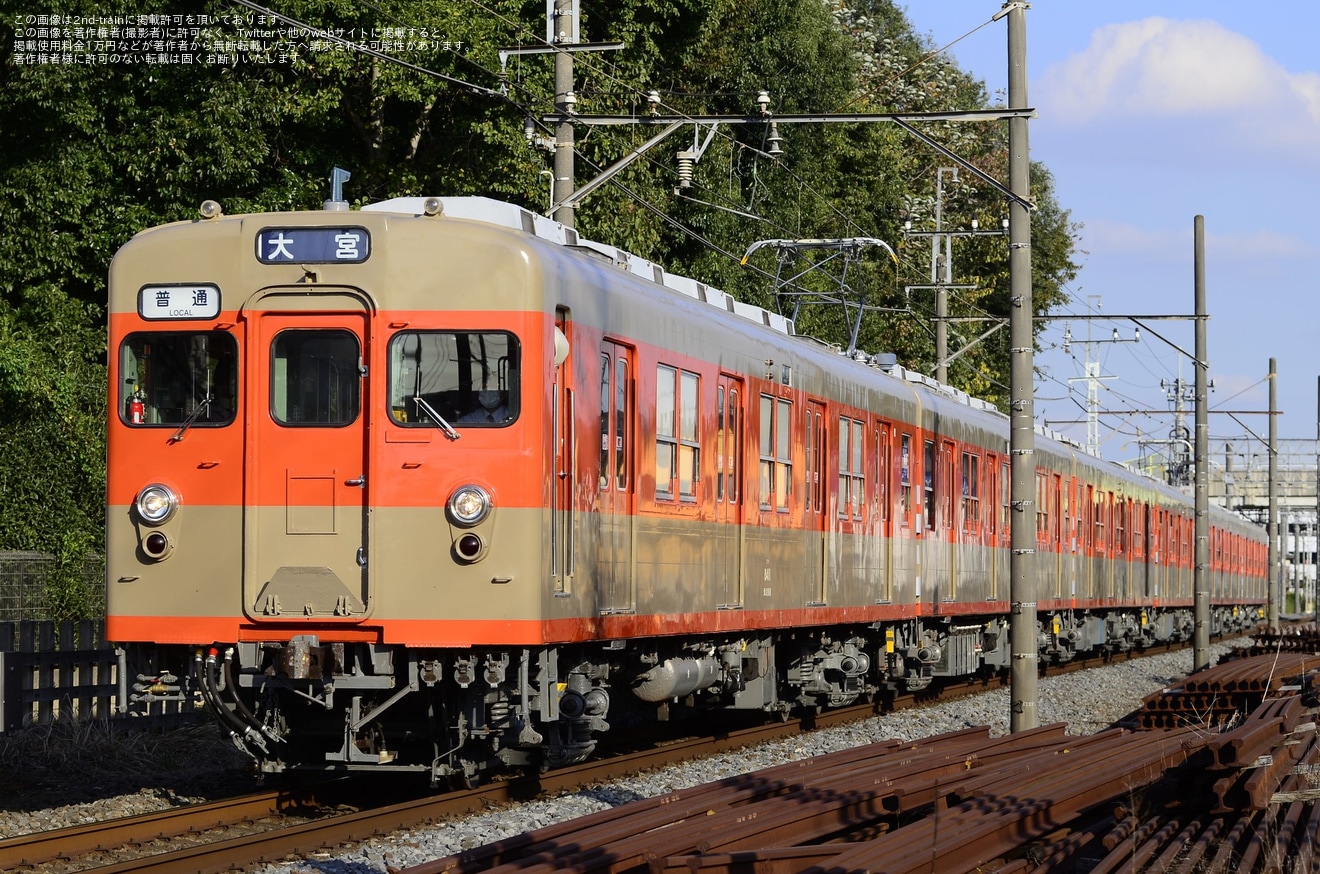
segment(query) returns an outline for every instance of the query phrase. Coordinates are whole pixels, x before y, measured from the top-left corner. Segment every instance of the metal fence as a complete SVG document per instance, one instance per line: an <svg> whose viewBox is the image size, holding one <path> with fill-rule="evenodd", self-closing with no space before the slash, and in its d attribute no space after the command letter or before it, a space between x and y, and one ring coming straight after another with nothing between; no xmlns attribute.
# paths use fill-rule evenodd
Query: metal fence
<svg viewBox="0 0 1320 874"><path fill-rule="evenodd" d="M152 730L174 728L196 722L201 714L198 701L176 678L135 674L125 651L106 640L104 619L62 622L44 621L0 622L0 734L64 719L109 719L121 727Z"/></svg>
<svg viewBox="0 0 1320 874"><path fill-rule="evenodd" d="M141 664L105 639L104 557L90 555L83 565L81 601L96 618L73 621L52 622L48 583L57 566L55 556L34 552L4 551L0 553L0 734L61 719L113 719L120 725L149 729L178 727L198 719L198 705L180 678L137 675L136 670L152 670L160 659L154 651L133 652Z"/></svg>
<svg viewBox="0 0 1320 874"><path fill-rule="evenodd" d="M112 648L104 638L104 621L85 620L80 622L0 622L0 732L7 733L28 725L49 723L58 718L88 719L113 716L119 711L120 693L119 682L124 673L123 651Z"/></svg>
<svg viewBox="0 0 1320 874"><path fill-rule="evenodd" d="M30 551L0 551L0 621L14 622L49 619L54 612L48 596L48 585L56 567L56 559L52 555ZM82 574L83 598L86 604L86 616L101 617L105 611L104 556L94 555L85 559Z"/></svg>

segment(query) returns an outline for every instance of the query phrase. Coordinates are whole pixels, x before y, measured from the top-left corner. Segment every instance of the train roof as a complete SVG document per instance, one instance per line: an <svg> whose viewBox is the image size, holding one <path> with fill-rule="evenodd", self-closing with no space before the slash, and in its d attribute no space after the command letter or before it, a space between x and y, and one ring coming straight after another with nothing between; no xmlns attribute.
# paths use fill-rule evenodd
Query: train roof
<svg viewBox="0 0 1320 874"><path fill-rule="evenodd" d="M604 262L624 272L744 318L773 331L819 345L834 352L840 358L887 375L928 398L923 405L930 410L946 402L1002 420L1008 418L991 403L898 364L892 355L873 355L858 351L847 357L840 347L809 336L796 334L792 320L762 308L735 300L731 295L692 278L671 273L658 264L621 249L581 237L575 229L511 203L478 196L453 196L449 197L399 197L361 207L362 211L422 215L428 213L427 201L440 202L442 214L450 218L481 222L523 232ZM1104 458L1080 443L1040 424L1035 424L1034 432L1047 442L1037 450L1052 451L1060 455L1091 459L1090 463L1142 480L1170 497L1186 497L1179 490L1143 471ZM1216 512L1217 516L1233 515Z"/></svg>
<svg viewBox="0 0 1320 874"><path fill-rule="evenodd" d="M555 244L576 249L609 263L623 271L760 324L781 334L795 336L827 346L843 358L843 349L811 337L796 334L792 320L754 305L738 301L723 291L691 278L668 272L660 265L616 247L581 237L576 230L514 204L478 196L437 197L433 198L413 196L394 198L361 207L362 211L426 215L428 201L439 201L444 216L487 223L523 232ZM991 403L898 364L891 355L873 355L858 351L850 358L859 364L872 367L912 386L961 405L999 416L1004 415ZM1038 425L1035 432L1074 450L1086 450L1063 435Z"/></svg>

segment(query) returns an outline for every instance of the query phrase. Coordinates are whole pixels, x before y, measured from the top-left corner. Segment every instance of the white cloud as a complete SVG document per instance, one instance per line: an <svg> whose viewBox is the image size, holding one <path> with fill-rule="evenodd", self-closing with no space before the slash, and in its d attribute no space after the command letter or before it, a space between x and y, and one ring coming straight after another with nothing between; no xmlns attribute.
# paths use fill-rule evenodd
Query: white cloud
<svg viewBox="0 0 1320 874"><path fill-rule="evenodd" d="M1140 120L1165 129L1202 122L1214 123L1199 136L1225 137L1288 148L1320 146L1320 74L1312 72L1291 73L1265 53L1257 43L1210 20L1176 20L1156 17L1097 28L1085 50L1048 69L1033 87L1037 106L1056 120L1072 127Z"/></svg>
<svg viewBox="0 0 1320 874"><path fill-rule="evenodd" d="M1094 219L1086 222L1082 232L1082 247L1094 257L1109 258L1119 256L1151 262L1179 263L1190 262L1193 251L1191 224L1185 230L1151 229L1105 219ZM1242 262L1260 265L1270 262L1288 262L1311 261L1320 256L1316 246L1301 237L1265 228L1257 228L1239 233L1218 234L1207 232L1205 242L1207 257L1222 262Z"/></svg>

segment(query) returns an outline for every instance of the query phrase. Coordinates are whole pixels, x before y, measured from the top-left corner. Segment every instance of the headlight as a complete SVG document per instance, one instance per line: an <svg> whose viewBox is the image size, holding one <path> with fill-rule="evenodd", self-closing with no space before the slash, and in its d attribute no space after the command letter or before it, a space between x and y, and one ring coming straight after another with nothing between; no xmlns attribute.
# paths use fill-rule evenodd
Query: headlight
<svg viewBox="0 0 1320 874"><path fill-rule="evenodd" d="M489 495L481 486L465 485L455 490L448 502L447 508L452 520L457 524L464 527L475 526L485 519L491 509L491 500Z"/></svg>
<svg viewBox="0 0 1320 874"><path fill-rule="evenodd" d="M162 524L171 518L179 504L179 499L166 485L154 484L146 487L139 492L135 503L136 511L144 522L154 525Z"/></svg>

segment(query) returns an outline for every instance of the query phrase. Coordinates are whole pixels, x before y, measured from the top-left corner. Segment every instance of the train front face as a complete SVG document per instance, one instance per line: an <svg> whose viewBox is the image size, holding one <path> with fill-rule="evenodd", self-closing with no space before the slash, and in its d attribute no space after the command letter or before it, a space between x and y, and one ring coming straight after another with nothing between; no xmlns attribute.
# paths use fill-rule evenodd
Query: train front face
<svg viewBox="0 0 1320 874"><path fill-rule="evenodd" d="M536 308L536 260L522 253L520 236L487 226L431 216L331 211L209 218L139 233L116 254L110 273L107 543L108 635L135 648L139 700L174 696L204 700L220 721L267 769L379 767L447 771L436 750L455 744L452 689L503 653L544 641L541 585L544 376L553 368L554 329Z"/></svg>

